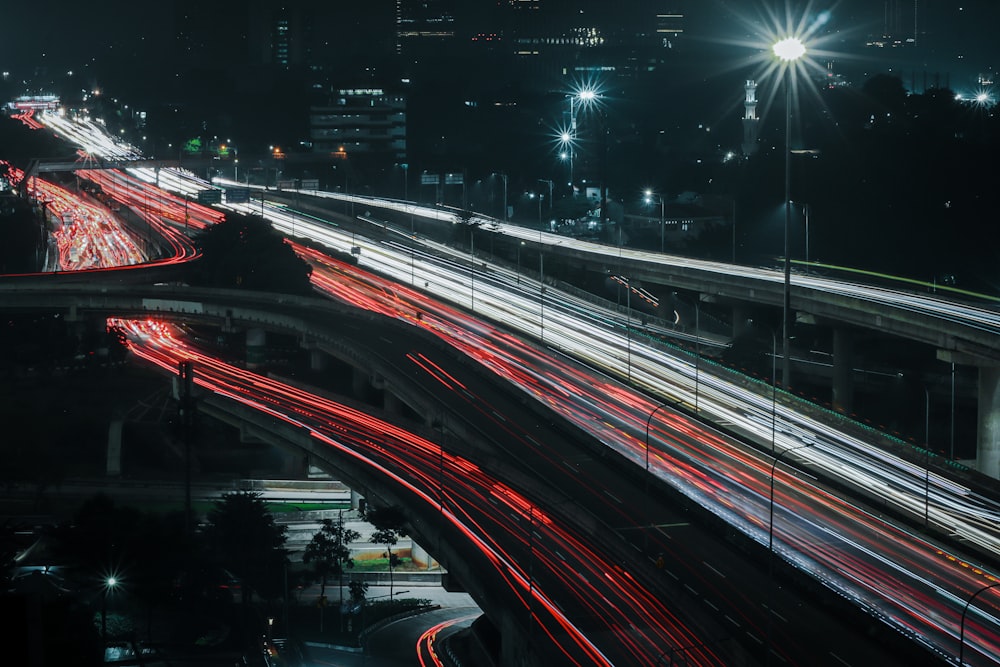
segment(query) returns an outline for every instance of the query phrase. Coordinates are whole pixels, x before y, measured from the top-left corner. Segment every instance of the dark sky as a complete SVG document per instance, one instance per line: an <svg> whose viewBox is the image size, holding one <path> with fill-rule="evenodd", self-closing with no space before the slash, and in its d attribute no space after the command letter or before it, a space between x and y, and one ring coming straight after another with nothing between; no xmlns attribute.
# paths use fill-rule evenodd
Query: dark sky
<svg viewBox="0 0 1000 667"><path fill-rule="evenodd" d="M34 67L44 66L55 72L68 68L85 75L88 62L96 65L121 59L142 60L152 53L168 53L172 42L174 5L188 0L164 0L158 3L133 0L103 0L94 4L54 0L48 3L5 2L0 14L0 71L11 71L18 78L29 76ZM1000 0L919 0L924 8L921 24L928 31L922 37L934 50L932 67L957 67L964 62L970 69L986 71L1000 67L1000 41L995 38L996 25L1000 25ZM880 0L789 0L793 7L808 7L815 11L832 10L830 25L856 40L881 31L884 2ZM699 37L707 33L726 35L746 32L746 26L734 22L734 14L748 15L748 9L758 5L750 0L687 0L691 37ZM493 4L496 0L459 0L459 6L471 7L474 3ZM231 3L236 13L251 0ZM910 0L899 0L906 5L904 12L913 12ZM220 32L231 28L226 25L217 25ZM358 6L376 6L375 1ZM233 23L239 23L242 17L236 16Z"/></svg>

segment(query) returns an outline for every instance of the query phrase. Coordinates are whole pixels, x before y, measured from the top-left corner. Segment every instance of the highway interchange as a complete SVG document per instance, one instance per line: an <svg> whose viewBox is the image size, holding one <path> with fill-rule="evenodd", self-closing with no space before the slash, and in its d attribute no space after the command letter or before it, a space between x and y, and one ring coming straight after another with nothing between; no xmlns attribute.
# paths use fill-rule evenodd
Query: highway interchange
<svg viewBox="0 0 1000 667"><path fill-rule="evenodd" d="M772 544L777 555L859 607L947 660L955 661L961 633L967 664L992 664L999 654L996 591L986 588L999 580L985 566L832 491L816 478L839 480L913 517L927 516L930 523L972 548L995 556L999 540L996 503L947 478L829 429L773 401L765 392L751 391L698 368L690 358L650 344L634 324L579 300L478 254L472 262L468 254L421 240L420 248L400 229L399 239L365 238L308 215L268 204L265 213L279 231L307 237L358 258L357 268L301 246L296 249L313 264L316 289L338 299L409 323L439 337L503 378L618 455L761 545ZM915 307L937 309L943 317L962 317L996 330L997 314L906 294ZM799 276L795 280L817 281L816 288L844 290L871 298L903 298L894 292ZM159 186L189 195L206 184L162 169ZM771 444L773 424L775 459L766 448L748 447L706 426L704 422L723 423L753 442ZM546 234L488 221L497 233L530 234L545 244ZM674 636L661 645L682 645L684 640ZM542 344L530 344L508 332L519 333ZM503 323L503 330L469 316ZM457 308L431 300L431 296L452 302ZM140 180L155 181L157 175L139 174ZM578 243L561 236L551 242ZM815 475L792 472L792 466Z"/></svg>

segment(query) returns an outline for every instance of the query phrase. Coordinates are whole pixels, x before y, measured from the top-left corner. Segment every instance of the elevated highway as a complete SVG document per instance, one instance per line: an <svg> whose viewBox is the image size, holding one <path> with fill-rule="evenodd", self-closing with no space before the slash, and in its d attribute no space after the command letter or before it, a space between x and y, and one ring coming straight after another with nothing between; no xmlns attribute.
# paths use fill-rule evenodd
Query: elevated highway
<svg viewBox="0 0 1000 667"><path fill-rule="evenodd" d="M8 290L0 301L7 310L65 307L72 316L81 317L87 313L150 315L171 319L215 322L222 326L264 327L298 333L305 342L312 340L326 346L341 358L378 358L379 354L358 355L356 350L345 350L343 344L327 343L342 336L346 311L339 306L306 298L162 286L142 287L67 287L63 289L46 288L35 291L22 285L20 289ZM403 388L413 384L413 379L404 372L393 371L392 364L374 364L370 360L362 377L373 379L381 378L384 387L392 386L392 391L397 392L396 383L398 379L401 399L408 405L427 391L419 389L409 395ZM482 436L482 430L464 430L460 422L448 417L448 429L464 441L475 442L474 436ZM410 406L421 414L431 417L442 413L439 405L427 401ZM575 472L582 465L580 457L570 457L565 463ZM633 482L631 492L615 491L610 497L622 498L624 494L635 495L638 486ZM602 470L610 461L602 456L593 462ZM645 504L647 500L636 497L634 506ZM320 328L332 329L329 334L321 334ZM751 502L751 495L740 502ZM361 316L364 321L374 316ZM490 453L482 450L480 457ZM392 409L388 401L386 407Z"/></svg>
<svg viewBox="0 0 1000 667"><path fill-rule="evenodd" d="M790 279L790 303L796 320L832 329L832 386L834 407L845 412L852 411L854 342L856 332L871 332L880 336L914 341L932 348L941 361L975 367L978 375L978 433L976 469L994 478L1000 478L1000 297L973 303L971 297L954 290L955 298L946 298L947 288L933 294L839 280L796 272ZM738 335L746 325L748 310L762 306L781 309L784 296L784 274L779 270L704 261L630 248L605 245L509 224L474 214L398 201L318 191L302 191L319 199L345 201L379 211L404 233L411 226L410 215L451 227L456 223L476 226L481 231L498 235L524 250L544 254L586 271L627 276L631 280L692 292L700 302L712 302L732 309L733 335Z"/></svg>

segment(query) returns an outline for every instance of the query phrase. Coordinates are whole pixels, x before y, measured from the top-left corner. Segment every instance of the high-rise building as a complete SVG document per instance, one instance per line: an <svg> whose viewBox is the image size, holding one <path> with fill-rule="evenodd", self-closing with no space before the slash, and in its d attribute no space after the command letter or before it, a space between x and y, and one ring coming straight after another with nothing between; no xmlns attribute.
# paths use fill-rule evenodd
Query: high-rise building
<svg viewBox="0 0 1000 667"><path fill-rule="evenodd" d="M310 61L312 30L316 8L320 5L319 0L298 0L294 3L280 0L177 0L174 13L174 40L180 62L201 67L223 69L238 67L269 65L285 69L306 64Z"/></svg>
<svg viewBox="0 0 1000 667"><path fill-rule="evenodd" d="M328 105L312 107L310 111L310 133L314 152L327 154L346 159L379 162L389 164L406 160L406 99L404 95L388 93L381 89L340 89L334 93Z"/></svg>
<svg viewBox="0 0 1000 667"><path fill-rule="evenodd" d="M250 24L250 44L252 64L262 64L284 69L306 66L311 62L313 29L317 0L300 0L294 3L277 0L253 0L246 9Z"/></svg>
<svg viewBox="0 0 1000 667"><path fill-rule="evenodd" d="M503 31L505 42L517 58L524 60L537 60L534 69L565 74L599 71L629 78L662 65L666 50L675 48L684 32L685 17L681 0L630 0L624 4L597 0L504 0Z"/></svg>
<svg viewBox="0 0 1000 667"><path fill-rule="evenodd" d="M886 47L912 46L916 45L919 35L919 23L922 17L922 0L884 0L881 35L869 40L869 46Z"/></svg>
<svg viewBox="0 0 1000 667"><path fill-rule="evenodd" d="M424 51L429 47L435 47L454 40L456 35L455 18L455 0L396 0L396 53L405 54Z"/></svg>

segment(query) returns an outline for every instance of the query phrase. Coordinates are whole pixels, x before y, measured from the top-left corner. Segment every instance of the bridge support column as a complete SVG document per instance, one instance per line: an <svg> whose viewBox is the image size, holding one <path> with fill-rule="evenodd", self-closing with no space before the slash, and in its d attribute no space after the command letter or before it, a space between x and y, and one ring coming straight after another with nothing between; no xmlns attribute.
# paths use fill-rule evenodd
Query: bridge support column
<svg viewBox="0 0 1000 667"><path fill-rule="evenodd" d="M978 386L978 439L976 468L982 473L996 479L1000 478L1000 367L992 366L980 366Z"/></svg>
<svg viewBox="0 0 1000 667"><path fill-rule="evenodd" d="M411 559L413 563L426 569L430 569L438 566L438 562L421 546L415 542L411 542Z"/></svg>
<svg viewBox="0 0 1000 667"><path fill-rule="evenodd" d="M282 472L288 477L292 479L305 479L308 477L309 465L309 459L308 455L297 455L286 452L282 458Z"/></svg>
<svg viewBox="0 0 1000 667"><path fill-rule="evenodd" d="M745 333L748 327L747 309L740 304L735 304L732 309L732 336L734 340L744 333Z"/></svg>
<svg viewBox="0 0 1000 667"><path fill-rule="evenodd" d="M372 389L368 372L362 369L356 367L352 367L351 384L351 389L354 396L359 399L366 400L371 393Z"/></svg>
<svg viewBox="0 0 1000 667"><path fill-rule="evenodd" d="M833 364L832 403L835 410L842 413L850 413L853 409L853 335L849 329L841 328L835 328L833 334Z"/></svg>
<svg viewBox="0 0 1000 667"><path fill-rule="evenodd" d="M364 500L363 496L353 489L350 489L350 507L352 510L356 510L360 509Z"/></svg>
<svg viewBox="0 0 1000 667"><path fill-rule="evenodd" d="M120 477L121 473L121 456L122 442L123 416L119 410L115 410L109 427L106 460L106 475L109 477Z"/></svg>
<svg viewBox="0 0 1000 667"><path fill-rule="evenodd" d="M315 371L322 371L326 370L328 363L328 359L325 353L316 347L309 350L309 358L310 370Z"/></svg>
<svg viewBox="0 0 1000 667"><path fill-rule="evenodd" d="M251 369L259 367L265 361L266 349L266 331L263 329L253 328L246 331L246 359L247 367Z"/></svg>
<svg viewBox="0 0 1000 667"><path fill-rule="evenodd" d="M540 663L531 651L532 644L531 640L532 632L541 632L536 628L528 627L527 638L523 633L522 626L516 622L511 617L509 613L505 613L499 624L501 633L500 667L512 667L516 666L529 667L536 667Z"/></svg>
<svg viewBox="0 0 1000 667"><path fill-rule="evenodd" d="M383 390L383 406L386 411L395 414L401 414L403 411L404 403L398 396L388 389Z"/></svg>

